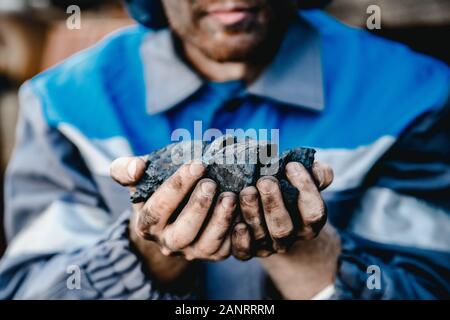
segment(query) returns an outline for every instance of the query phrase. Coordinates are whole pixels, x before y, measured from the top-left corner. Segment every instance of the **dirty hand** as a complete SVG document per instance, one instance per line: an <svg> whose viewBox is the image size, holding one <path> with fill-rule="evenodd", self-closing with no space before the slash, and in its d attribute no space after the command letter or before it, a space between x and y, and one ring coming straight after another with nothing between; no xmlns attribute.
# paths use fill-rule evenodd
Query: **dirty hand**
<svg viewBox="0 0 450 320"><path fill-rule="evenodd" d="M291 162L286 167L286 175L289 181L299 192L297 203L299 218L300 223L295 224L284 203L278 179L270 176L260 178L255 187L248 187L240 192L240 206L244 220L234 227L232 234L232 252L235 257L241 260L246 260L255 256L260 257L267 257L274 253L283 253L298 240L310 240L316 237L326 222L327 218L326 206L321 196L320 191L328 187L333 179L333 171L329 166L318 162L314 163L311 175L301 163Z"/></svg>
<svg viewBox="0 0 450 320"><path fill-rule="evenodd" d="M181 166L169 179L165 181L145 203L134 204L134 216L131 220L130 231L130 238L136 245L143 255L147 255L145 247L148 242L156 243L164 256L182 255L186 260L203 260L216 261L225 259L230 256L230 249L231 243L230 234L237 203L237 196L233 193L223 193L218 196L216 201L217 186L215 182L209 179L201 179L205 172L205 166L198 161ZM144 158L119 158L111 166L111 177L123 186L129 186L133 192L133 187L145 172L146 162ZM192 192L188 201L184 205L184 199Z"/></svg>

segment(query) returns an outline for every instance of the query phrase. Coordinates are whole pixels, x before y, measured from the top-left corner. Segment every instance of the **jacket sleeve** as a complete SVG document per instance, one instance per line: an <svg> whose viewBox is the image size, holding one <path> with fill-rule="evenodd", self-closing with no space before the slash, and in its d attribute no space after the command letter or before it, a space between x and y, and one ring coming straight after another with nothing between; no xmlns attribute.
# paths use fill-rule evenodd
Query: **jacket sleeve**
<svg viewBox="0 0 450 320"><path fill-rule="evenodd" d="M20 100L21 108L16 147L6 175L5 186L5 222L8 241L8 249L0 263L0 299L169 299L188 298L189 294L180 297L160 289L143 268L128 239L127 228L129 216L129 211L114 216L107 208L98 192L95 182L76 148L61 132L45 123L40 102L28 84L21 89Z"/></svg>
<svg viewBox="0 0 450 320"><path fill-rule="evenodd" d="M450 295L450 134L450 103L448 102L424 114L406 129L398 140L373 169L364 186L366 190L349 228L342 232L343 251L340 258L338 278L336 282L336 297L346 299L448 299ZM380 284L376 286L374 282L375 272L379 275Z"/></svg>

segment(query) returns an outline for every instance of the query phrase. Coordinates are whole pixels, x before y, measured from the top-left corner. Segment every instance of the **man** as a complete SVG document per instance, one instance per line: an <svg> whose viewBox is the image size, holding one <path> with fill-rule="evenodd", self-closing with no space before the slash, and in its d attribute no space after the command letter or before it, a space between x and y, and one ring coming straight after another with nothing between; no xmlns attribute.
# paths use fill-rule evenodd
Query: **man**
<svg viewBox="0 0 450 320"><path fill-rule="evenodd" d="M445 64L414 53L404 47L342 25L317 9L297 12L295 1L247 0L162 0L163 8L171 29L135 27L120 31L93 48L79 54L28 82L21 90L22 112L16 151L9 168L6 183L6 223L9 248L1 264L0 294L2 298L151 299L193 298L226 299L318 299L331 298L344 299L449 298L450 245L448 116L449 70ZM144 203L129 207L129 193L108 177L132 189L145 170L145 158L136 157L171 143L171 134L182 127L192 132L200 121L204 129L278 129L280 150L311 145L319 151L311 175L299 163L289 163L285 175L298 190L298 221L287 213L277 179L266 177L238 195L231 193L218 194L216 182L203 178L205 166L196 161L184 165ZM161 3L148 0L146 4L157 8ZM181 212L174 220L172 214L180 208ZM330 223L325 224L327 206Z"/></svg>

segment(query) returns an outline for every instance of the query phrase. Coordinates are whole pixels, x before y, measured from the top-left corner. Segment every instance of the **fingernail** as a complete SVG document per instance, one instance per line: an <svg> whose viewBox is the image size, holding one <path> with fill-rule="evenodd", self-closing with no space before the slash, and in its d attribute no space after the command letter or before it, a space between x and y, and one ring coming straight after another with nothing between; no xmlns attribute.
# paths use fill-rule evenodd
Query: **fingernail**
<svg viewBox="0 0 450 320"><path fill-rule="evenodd" d="M199 177L203 175L205 169L203 163L199 161L195 161L190 164L189 169L190 174L194 177Z"/></svg>
<svg viewBox="0 0 450 320"><path fill-rule="evenodd" d="M246 234L247 230L248 229L244 226L238 226L236 229L237 234L240 236L244 236Z"/></svg>
<svg viewBox="0 0 450 320"><path fill-rule="evenodd" d="M300 175L301 171L300 164L299 164L295 162L292 162L288 164L287 163L286 170L287 175L292 177Z"/></svg>
<svg viewBox="0 0 450 320"><path fill-rule="evenodd" d="M222 198L221 205L222 205L224 209L231 209L235 207L236 205L236 199L232 196L226 196Z"/></svg>
<svg viewBox="0 0 450 320"><path fill-rule="evenodd" d="M248 205L254 205L257 201L258 197L257 194L250 194L242 196L242 198L243 202Z"/></svg>
<svg viewBox="0 0 450 320"><path fill-rule="evenodd" d="M128 165L127 169L129 177L133 180L136 179L137 169L137 159L133 159Z"/></svg>
<svg viewBox="0 0 450 320"><path fill-rule="evenodd" d="M202 192L206 195L213 195L215 191L216 187L215 183L208 181L204 182L203 182L201 186Z"/></svg>
<svg viewBox="0 0 450 320"><path fill-rule="evenodd" d="M267 195L273 193L276 185L275 182L270 179L266 178L261 180L260 180L258 184L258 188L261 193Z"/></svg>

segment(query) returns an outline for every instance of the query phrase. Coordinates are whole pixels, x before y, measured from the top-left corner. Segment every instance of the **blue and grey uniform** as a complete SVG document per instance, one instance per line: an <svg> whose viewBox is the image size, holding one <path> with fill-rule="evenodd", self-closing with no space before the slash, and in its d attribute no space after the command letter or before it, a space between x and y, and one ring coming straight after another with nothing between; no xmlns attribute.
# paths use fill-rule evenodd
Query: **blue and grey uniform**
<svg viewBox="0 0 450 320"><path fill-rule="evenodd" d="M159 286L145 273L127 238L127 225L131 210L127 190L113 182L109 175L109 164L117 157L145 154L171 143L171 133L179 127L194 131L194 122L200 121L204 129L279 129L281 150L301 146L312 146L318 150L317 158L334 167L335 181L324 194L332 223L339 229L343 243L335 286L335 298L393 299L400 298L450 298L450 228L449 67L443 63L413 52L403 46L341 24L321 11L303 11L291 26L277 55L255 82L248 86L238 81L221 83L205 81L180 59L168 30L153 31L136 26L116 32L97 45L76 55L27 82L20 92L21 110L17 145L6 176L6 228L9 247L0 264L0 298L115 299L163 299L204 297L214 299L256 299L268 297L269 280L257 258L247 262L239 262L231 258L223 262L202 264L197 287L189 294L181 297ZM371 290L367 285L368 267L374 265L381 269L381 288ZM66 286L74 266L80 268L81 280L79 290Z"/></svg>

